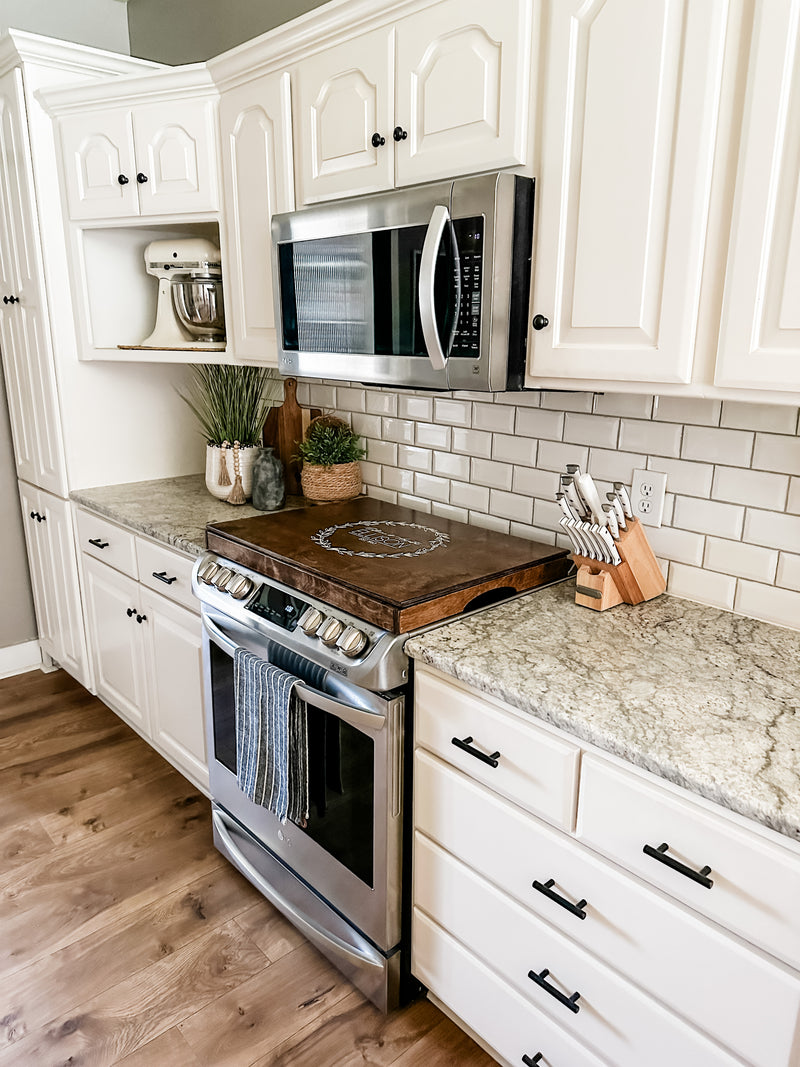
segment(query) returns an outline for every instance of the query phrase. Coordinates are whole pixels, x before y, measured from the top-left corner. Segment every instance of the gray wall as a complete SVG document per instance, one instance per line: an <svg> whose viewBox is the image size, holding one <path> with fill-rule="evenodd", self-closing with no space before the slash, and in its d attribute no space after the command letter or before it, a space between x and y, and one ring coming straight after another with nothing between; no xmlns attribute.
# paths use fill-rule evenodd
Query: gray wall
<svg viewBox="0 0 800 1067"><path fill-rule="evenodd" d="M173 64L203 61L215 56L321 5L320 0L202 0L128 0L128 17L131 54L140 58Z"/></svg>
<svg viewBox="0 0 800 1067"><path fill-rule="evenodd" d="M126 3L115 0L0 0L0 31L10 28L24 30L72 42L91 46L129 55L129 42Z"/></svg>

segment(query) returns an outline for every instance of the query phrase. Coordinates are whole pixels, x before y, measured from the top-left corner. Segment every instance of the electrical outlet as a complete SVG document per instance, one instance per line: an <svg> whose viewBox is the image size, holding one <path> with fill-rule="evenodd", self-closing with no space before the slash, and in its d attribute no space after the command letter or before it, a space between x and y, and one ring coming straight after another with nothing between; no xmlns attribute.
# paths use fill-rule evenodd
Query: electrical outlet
<svg viewBox="0 0 800 1067"><path fill-rule="evenodd" d="M638 469L633 471L633 478L631 490L631 504L634 516L639 519L643 524L655 527L661 527L665 499L666 479L666 474L657 472Z"/></svg>

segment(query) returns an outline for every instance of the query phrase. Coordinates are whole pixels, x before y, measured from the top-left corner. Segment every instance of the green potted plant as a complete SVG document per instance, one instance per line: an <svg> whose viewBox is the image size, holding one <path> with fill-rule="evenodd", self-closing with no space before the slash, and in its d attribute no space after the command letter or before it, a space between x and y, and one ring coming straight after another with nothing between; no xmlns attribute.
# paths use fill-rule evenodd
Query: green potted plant
<svg viewBox="0 0 800 1067"><path fill-rule="evenodd" d="M211 494L232 504L243 504L252 492L252 464L261 445L264 424L268 411L282 399L282 380L276 371L262 367L208 364L191 366L192 377L187 393L178 393L195 415L206 444L206 486Z"/></svg>
<svg viewBox="0 0 800 1067"><path fill-rule="evenodd" d="M352 499L361 493L362 480L359 461L366 453L359 436L347 422L331 414L324 414L311 420L303 440L298 447L298 456L302 460L301 481L304 497L315 502L328 502Z"/></svg>

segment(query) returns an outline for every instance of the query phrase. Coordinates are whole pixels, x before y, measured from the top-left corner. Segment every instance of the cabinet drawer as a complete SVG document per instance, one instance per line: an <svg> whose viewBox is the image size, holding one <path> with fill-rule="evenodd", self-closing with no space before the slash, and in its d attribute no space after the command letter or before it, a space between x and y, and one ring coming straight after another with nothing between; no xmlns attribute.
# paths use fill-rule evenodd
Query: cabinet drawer
<svg viewBox="0 0 800 1067"><path fill-rule="evenodd" d="M570 830L574 824L579 754L578 747L553 736L533 722L523 721L497 707L495 703L468 692L451 681L444 681L423 671L418 671L415 684L416 742L513 801L559 826ZM491 766L453 742L467 742L470 748L486 755L495 755L497 766Z"/></svg>
<svg viewBox="0 0 800 1067"><path fill-rule="evenodd" d="M82 551L99 559L134 579L138 577L135 547L135 534L89 511L77 509L77 523L79 546Z"/></svg>
<svg viewBox="0 0 800 1067"><path fill-rule="evenodd" d="M503 1063L519 1065L524 1054L532 1060L539 1051L543 1054L542 1067L601 1067L601 1061L575 1041L555 1023L529 1003L473 955L421 912L415 909L412 924L412 971L445 1004L501 1057Z"/></svg>
<svg viewBox="0 0 800 1067"><path fill-rule="evenodd" d="M417 832L414 847L414 904L480 958L532 1004L565 1028L575 1038L608 1058L617 1067L672 1067L677 1063L708 1067L733 1064L731 1057L638 989L620 977ZM542 986L529 976L539 975Z"/></svg>
<svg viewBox="0 0 800 1067"><path fill-rule="evenodd" d="M752 830L714 811L593 756L583 759L578 833L581 839L656 886L794 966L800 969L800 922L797 915L800 898L800 854L766 838L756 828ZM665 843L670 847L667 856L696 871L709 866L710 889L644 852L645 847L656 850Z"/></svg>
<svg viewBox="0 0 800 1067"><path fill-rule="evenodd" d="M757 1067L790 1067L800 1052L800 976L660 893L645 886L567 836L524 813L424 752L416 753L414 787L415 825L437 843L635 984ZM552 878L550 889L562 902L534 888L534 881L545 888ZM585 919L574 912L580 902Z"/></svg>
<svg viewBox="0 0 800 1067"><path fill-rule="evenodd" d="M199 603L192 593L191 586L191 574L195 560L181 555L162 545L136 537L136 553L138 564L139 579L142 584L195 612L199 612Z"/></svg>

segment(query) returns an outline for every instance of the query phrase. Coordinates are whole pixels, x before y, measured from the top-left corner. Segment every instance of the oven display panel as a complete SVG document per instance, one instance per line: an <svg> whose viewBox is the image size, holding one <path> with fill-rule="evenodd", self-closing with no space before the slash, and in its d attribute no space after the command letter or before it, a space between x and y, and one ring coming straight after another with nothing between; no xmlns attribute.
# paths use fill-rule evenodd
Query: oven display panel
<svg viewBox="0 0 800 1067"><path fill-rule="evenodd" d="M296 628L300 617L308 605L304 601L281 590L265 584L261 589L256 599L249 605L247 609L290 632Z"/></svg>

